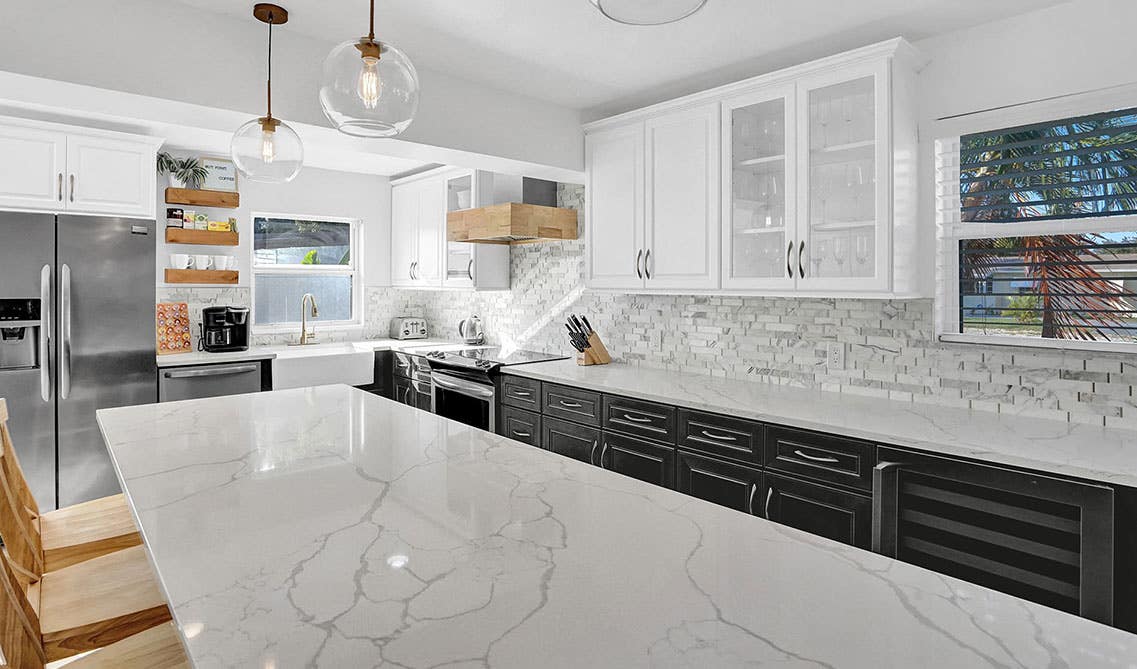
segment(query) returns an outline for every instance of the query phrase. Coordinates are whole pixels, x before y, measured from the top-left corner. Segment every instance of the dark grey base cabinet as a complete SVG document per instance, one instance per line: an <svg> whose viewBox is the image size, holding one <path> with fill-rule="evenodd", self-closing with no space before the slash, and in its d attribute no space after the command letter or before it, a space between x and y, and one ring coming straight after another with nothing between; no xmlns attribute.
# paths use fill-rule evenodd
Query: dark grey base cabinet
<svg viewBox="0 0 1137 669"><path fill-rule="evenodd" d="M415 394L413 391L410 380L399 376L394 376L392 382L392 400L411 406L415 406Z"/></svg>
<svg viewBox="0 0 1137 669"><path fill-rule="evenodd" d="M508 406L504 406L501 413L501 426L499 433L521 442L540 447L542 436L542 423L540 414Z"/></svg>
<svg viewBox="0 0 1137 669"><path fill-rule="evenodd" d="M601 438L601 431L596 428L581 425L562 420L545 415L542 419L542 436L540 447L567 457L591 464L598 464L596 460Z"/></svg>
<svg viewBox="0 0 1137 669"><path fill-rule="evenodd" d="M669 488L675 488L675 459L676 449L672 446L661 445L637 438L605 432L603 436L603 442L599 464L606 469L650 483Z"/></svg>
<svg viewBox="0 0 1137 669"><path fill-rule="evenodd" d="M762 515L761 495L762 485L762 472L758 469L679 450L677 458L676 489L680 492L733 509L754 515Z"/></svg>
<svg viewBox="0 0 1137 669"><path fill-rule="evenodd" d="M871 548L872 530L872 497L789 477L767 473L762 496L762 515L770 520L839 542L867 549Z"/></svg>

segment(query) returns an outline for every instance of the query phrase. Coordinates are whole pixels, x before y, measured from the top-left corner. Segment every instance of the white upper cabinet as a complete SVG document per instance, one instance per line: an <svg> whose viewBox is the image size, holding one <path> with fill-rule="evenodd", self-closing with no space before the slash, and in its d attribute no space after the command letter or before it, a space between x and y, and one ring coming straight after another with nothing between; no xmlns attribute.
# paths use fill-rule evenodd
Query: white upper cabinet
<svg viewBox="0 0 1137 669"><path fill-rule="evenodd" d="M414 264L417 258L419 202L422 189L419 181L392 186L391 198L392 205L391 238L392 260L391 264L392 284L398 286L414 286Z"/></svg>
<svg viewBox="0 0 1137 669"><path fill-rule="evenodd" d="M510 286L509 245L445 241L445 243L443 286L447 288L473 288L477 290L507 290ZM457 170L444 176L445 213L495 204L494 199L494 176L491 172L472 170ZM515 197L520 201L520 192ZM445 239L445 221L443 233Z"/></svg>
<svg viewBox="0 0 1137 669"><path fill-rule="evenodd" d="M414 274L417 283L429 286L441 286L443 277L442 260L445 244L445 193L441 183L437 180L424 181L419 203L419 212L417 232L418 241Z"/></svg>
<svg viewBox="0 0 1137 669"><path fill-rule="evenodd" d="M644 252L644 127L642 122L587 134L585 146L587 177L585 190L586 202L586 273L590 287L607 288L641 288L645 279L642 271Z"/></svg>
<svg viewBox="0 0 1137 669"><path fill-rule="evenodd" d="M150 218L156 215L155 158L161 139L16 119L0 119L0 187L0 208Z"/></svg>
<svg viewBox="0 0 1137 669"><path fill-rule="evenodd" d="M719 287L719 105L715 103L650 118L645 123L646 152L643 274L646 288L689 289L713 289Z"/></svg>
<svg viewBox="0 0 1137 669"><path fill-rule="evenodd" d="M920 261L921 234L916 222L916 116L913 95L916 54L905 41L897 39L597 122L586 127L589 286L599 288L785 295L889 297L924 297L931 288L925 263Z"/></svg>

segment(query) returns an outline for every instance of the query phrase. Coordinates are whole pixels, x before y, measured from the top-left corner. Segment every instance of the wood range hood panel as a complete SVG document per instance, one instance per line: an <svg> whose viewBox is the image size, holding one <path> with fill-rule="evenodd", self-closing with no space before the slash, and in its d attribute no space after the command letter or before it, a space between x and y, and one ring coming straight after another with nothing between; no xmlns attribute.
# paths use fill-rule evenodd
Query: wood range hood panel
<svg viewBox="0 0 1137 669"><path fill-rule="evenodd" d="M546 241L574 240L578 238L577 210L520 203L505 203L480 208L449 212L447 216L447 241L459 242L503 244L532 243Z"/></svg>

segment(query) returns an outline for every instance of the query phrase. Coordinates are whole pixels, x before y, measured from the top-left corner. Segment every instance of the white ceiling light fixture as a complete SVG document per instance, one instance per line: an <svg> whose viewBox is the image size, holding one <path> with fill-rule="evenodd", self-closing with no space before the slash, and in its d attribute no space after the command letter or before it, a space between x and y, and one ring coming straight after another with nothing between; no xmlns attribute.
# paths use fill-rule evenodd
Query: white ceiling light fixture
<svg viewBox="0 0 1137 669"><path fill-rule="evenodd" d="M231 156L238 169L250 180L269 183L284 183L292 180L299 172L303 163L303 146L298 134L288 125L272 116L271 103L272 26L287 23L288 11L276 5L267 3L257 3L253 10L254 17L268 25L268 63L266 115L245 123L235 133L231 141Z"/></svg>
<svg viewBox="0 0 1137 669"><path fill-rule="evenodd" d="M331 51L325 61L319 96L321 106L325 115L339 131L351 135L365 137L392 137L404 131L411 123L417 110L419 95L419 81L414 66L404 53L389 43L375 40L375 2L371 0L369 34L357 40L341 43Z"/></svg>
<svg viewBox="0 0 1137 669"><path fill-rule="evenodd" d="M707 0L589 0L603 15L614 21L629 25L645 26L662 25L675 22L688 17L698 11L706 4Z"/></svg>

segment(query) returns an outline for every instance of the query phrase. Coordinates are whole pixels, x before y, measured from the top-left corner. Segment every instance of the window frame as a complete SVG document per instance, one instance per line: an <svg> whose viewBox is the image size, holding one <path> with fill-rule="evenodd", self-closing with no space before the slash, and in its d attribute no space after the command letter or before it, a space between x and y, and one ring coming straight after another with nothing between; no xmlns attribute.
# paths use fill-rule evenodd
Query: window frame
<svg viewBox="0 0 1137 669"><path fill-rule="evenodd" d="M1009 223L964 223L960 221L959 170L959 137L970 134L1093 114L1113 109L1120 110L1137 107L1137 83L1041 100L938 119L931 123L932 166L931 175L931 202L935 223L935 335L939 342L1080 351L1137 353L1137 342L1085 341L1073 339L1045 339L1027 336L968 334L959 332L959 241L968 239L1104 232L1127 232L1137 230L1137 214L1129 214Z"/></svg>
<svg viewBox="0 0 1137 669"><path fill-rule="evenodd" d="M313 274L350 276L352 280L352 319L332 321L324 320L309 320L309 325L315 325L324 330L339 330L362 329L364 324L363 275L362 257L363 249L363 231L362 220L358 218L290 213L255 211L249 214L250 311L252 316L252 329L255 334L269 334L292 333L298 331L302 321L296 321L262 324L256 322L256 282L258 275L295 276L308 276ZM347 223L350 227L350 264L346 266L340 265L258 265L256 260L255 237L255 221L259 218L288 219L335 223Z"/></svg>

